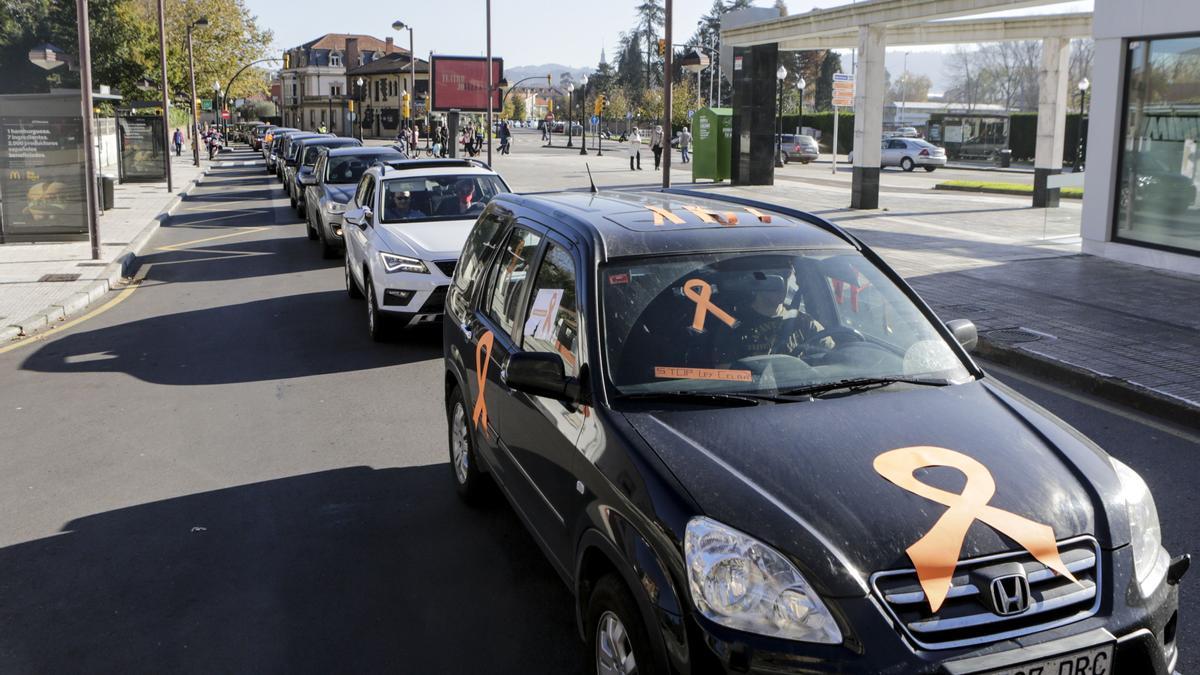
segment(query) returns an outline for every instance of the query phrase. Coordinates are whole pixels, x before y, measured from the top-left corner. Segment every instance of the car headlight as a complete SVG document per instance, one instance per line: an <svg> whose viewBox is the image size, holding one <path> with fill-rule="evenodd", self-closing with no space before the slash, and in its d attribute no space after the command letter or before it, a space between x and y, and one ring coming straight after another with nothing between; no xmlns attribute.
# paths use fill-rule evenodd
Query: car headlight
<svg viewBox="0 0 1200 675"><path fill-rule="evenodd" d="M1125 500L1128 516L1134 562L1135 578L1144 597L1149 597L1163 581L1169 562L1169 555L1162 546L1160 523L1155 503L1147 485L1137 472L1118 460L1109 457L1122 486L1122 495Z"/></svg>
<svg viewBox="0 0 1200 675"><path fill-rule="evenodd" d="M782 555L766 545L740 532L705 517L697 517L688 522L685 540L685 556L692 599L698 611L707 618L723 626L763 635L816 643L839 644L843 638L835 620L820 598L792 564Z"/></svg>
<svg viewBox="0 0 1200 675"><path fill-rule="evenodd" d="M327 212L331 214L342 214L346 209L346 204L333 201L328 201L325 207Z"/></svg>
<svg viewBox="0 0 1200 675"><path fill-rule="evenodd" d="M428 273L428 269L422 261L414 258L381 252L380 256L385 269L389 273L397 272L420 273Z"/></svg>

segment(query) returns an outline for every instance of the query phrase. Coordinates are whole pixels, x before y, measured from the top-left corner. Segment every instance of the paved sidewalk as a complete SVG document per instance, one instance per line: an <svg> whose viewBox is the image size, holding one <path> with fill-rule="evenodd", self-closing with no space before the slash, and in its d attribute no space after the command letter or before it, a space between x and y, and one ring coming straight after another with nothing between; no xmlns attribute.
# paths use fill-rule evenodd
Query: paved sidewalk
<svg viewBox="0 0 1200 675"><path fill-rule="evenodd" d="M11 244L0 246L0 345L19 335L35 332L81 311L104 296L128 271L127 267L153 231L170 213L210 163L204 158L200 168L192 167L190 156L172 157L173 192L167 192L165 183L129 183L115 186L114 207L100 216L101 259L92 261L89 242L30 244ZM66 281L41 281L47 275L65 275Z"/></svg>
<svg viewBox="0 0 1200 675"><path fill-rule="evenodd" d="M980 353L987 358L1053 377L1074 389L1089 391L1200 428L1200 277L1163 272L1080 254L1080 203L1066 202L1058 209L1030 209L1027 197L958 193L936 193L928 189L883 186L878 211L849 210L848 185L790 175L773 186L747 187L690 183L684 167L674 177L676 187L732 193L808 210L841 225L869 244L908 280L944 319L969 318L980 328ZM588 184L582 160L587 158L599 188L640 187L656 189L660 174L628 171L625 156L578 158L547 152L512 154L495 164L515 190L580 189Z"/></svg>

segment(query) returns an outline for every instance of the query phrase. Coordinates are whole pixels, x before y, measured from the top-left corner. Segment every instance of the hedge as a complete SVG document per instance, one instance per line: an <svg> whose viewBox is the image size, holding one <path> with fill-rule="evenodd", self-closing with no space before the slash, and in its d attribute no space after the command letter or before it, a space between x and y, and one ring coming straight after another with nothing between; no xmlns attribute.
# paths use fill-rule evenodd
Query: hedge
<svg viewBox="0 0 1200 675"><path fill-rule="evenodd" d="M802 121L799 115L785 115L782 119L783 134L794 133L797 126L806 126L815 128L821 131L822 136L819 142L822 151L831 151L830 141L833 131L833 112L804 113ZM843 154L851 151L853 147L855 116L853 112L841 112L838 123L839 149Z"/></svg>

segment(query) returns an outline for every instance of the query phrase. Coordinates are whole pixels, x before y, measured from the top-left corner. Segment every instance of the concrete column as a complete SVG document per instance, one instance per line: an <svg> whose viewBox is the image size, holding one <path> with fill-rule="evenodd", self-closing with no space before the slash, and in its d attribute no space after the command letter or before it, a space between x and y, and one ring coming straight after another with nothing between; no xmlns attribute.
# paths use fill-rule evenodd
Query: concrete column
<svg viewBox="0 0 1200 675"><path fill-rule="evenodd" d="M1042 44L1042 52L1038 78L1039 97L1033 202L1033 207L1057 207L1059 203L1059 188L1046 188L1048 176L1061 173L1064 147L1065 122L1068 100L1069 53L1070 41L1064 38L1045 38Z"/></svg>
<svg viewBox="0 0 1200 675"><path fill-rule="evenodd" d="M882 116L885 93L885 70L884 61L886 45L885 27L872 25L859 27L855 111L853 178L851 208L860 209L877 209L878 204L882 130Z"/></svg>

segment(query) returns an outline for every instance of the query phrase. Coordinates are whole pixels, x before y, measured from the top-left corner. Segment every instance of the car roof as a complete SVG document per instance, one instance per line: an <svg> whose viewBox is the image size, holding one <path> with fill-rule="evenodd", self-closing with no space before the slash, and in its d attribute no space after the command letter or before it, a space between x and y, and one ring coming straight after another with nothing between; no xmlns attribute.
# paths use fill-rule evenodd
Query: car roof
<svg viewBox="0 0 1200 675"><path fill-rule="evenodd" d="M347 156L359 156L363 155L378 156L396 156L403 157L403 155L398 151L389 147L371 146L353 146L349 147L331 148L327 151L330 157Z"/></svg>
<svg viewBox="0 0 1200 675"><path fill-rule="evenodd" d="M382 180L386 180L412 177L458 175L498 175L484 163L472 160L468 161L458 160L424 160L405 159L398 161L389 161L386 166L374 167L369 170L378 174Z"/></svg>
<svg viewBox="0 0 1200 675"><path fill-rule="evenodd" d="M537 212L533 219L590 243L595 247L597 260L631 256L666 255L705 251L778 249L785 248L860 249L861 245L855 238L831 223L811 214L762 202L723 195L719 196L687 190L647 191L562 192L525 195L499 194L492 201L518 212L528 210Z"/></svg>
<svg viewBox="0 0 1200 675"><path fill-rule="evenodd" d="M357 139L346 137L342 137L334 135L319 135L314 137L305 137L297 140L302 144L306 145L311 142L330 143L337 143L341 145L354 144L360 143Z"/></svg>

